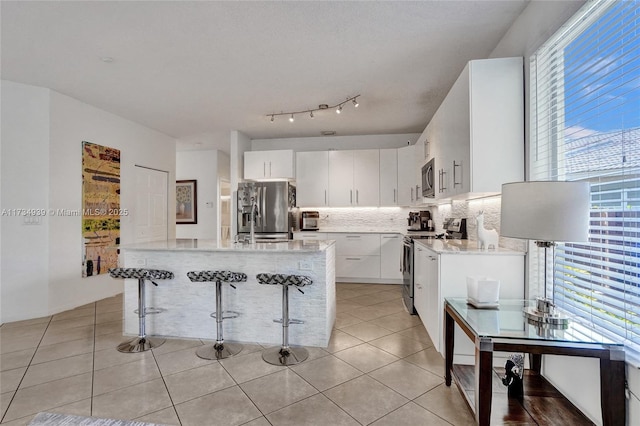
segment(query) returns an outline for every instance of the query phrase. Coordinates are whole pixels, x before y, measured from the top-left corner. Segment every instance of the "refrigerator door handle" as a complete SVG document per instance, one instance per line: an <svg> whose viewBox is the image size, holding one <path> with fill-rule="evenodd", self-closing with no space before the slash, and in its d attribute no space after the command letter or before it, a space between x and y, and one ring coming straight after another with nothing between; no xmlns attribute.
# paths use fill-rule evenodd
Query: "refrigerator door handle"
<svg viewBox="0 0 640 426"><path fill-rule="evenodd" d="M264 227L267 222L266 221L266 213L267 215L266 206L266 195L267 187L263 185L262 190L262 194L261 202L262 200L261 215L261 225Z"/></svg>

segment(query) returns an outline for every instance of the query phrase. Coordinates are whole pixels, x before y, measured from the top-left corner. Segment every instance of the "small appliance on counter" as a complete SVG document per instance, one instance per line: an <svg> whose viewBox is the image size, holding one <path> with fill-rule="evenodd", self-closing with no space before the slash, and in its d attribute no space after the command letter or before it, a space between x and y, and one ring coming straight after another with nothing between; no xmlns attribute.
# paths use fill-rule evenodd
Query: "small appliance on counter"
<svg viewBox="0 0 640 426"><path fill-rule="evenodd" d="M467 218L446 218L443 223L443 227L446 233L444 238L451 239L468 239L467 230Z"/></svg>
<svg viewBox="0 0 640 426"><path fill-rule="evenodd" d="M420 217L420 212L409 212L408 223L408 230L411 230L416 231L421 230Z"/></svg>
<svg viewBox="0 0 640 426"><path fill-rule="evenodd" d="M428 211L420 211L418 212L410 212L408 219L408 231L427 231L431 232L435 231L434 223L431 217L431 213Z"/></svg>
<svg viewBox="0 0 640 426"><path fill-rule="evenodd" d="M301 214L301 222L300 229L303 231L317 231L319 228L319 211L303 211Z"/></svg>
<svg viewBox="0 0 640 426"><path fill-rule="evenodd" d="M435 231L434 223L431 217L431 213L428 211L420 211L420 229L423 231L427 231L431 232Z"/></svg>

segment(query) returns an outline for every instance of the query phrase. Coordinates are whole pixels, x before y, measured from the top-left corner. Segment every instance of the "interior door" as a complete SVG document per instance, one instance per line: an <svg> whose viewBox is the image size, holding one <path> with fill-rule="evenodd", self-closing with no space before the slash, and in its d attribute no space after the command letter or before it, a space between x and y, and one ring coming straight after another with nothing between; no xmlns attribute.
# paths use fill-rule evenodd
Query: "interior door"
<svg viewBox="0 0 640 426"><path fill-rule="evenodd" d="M136 180L136 196L135 229L134 234L135 242L143 242L163 240L168 239L168 172L139 166L135 166Z"/></svg>

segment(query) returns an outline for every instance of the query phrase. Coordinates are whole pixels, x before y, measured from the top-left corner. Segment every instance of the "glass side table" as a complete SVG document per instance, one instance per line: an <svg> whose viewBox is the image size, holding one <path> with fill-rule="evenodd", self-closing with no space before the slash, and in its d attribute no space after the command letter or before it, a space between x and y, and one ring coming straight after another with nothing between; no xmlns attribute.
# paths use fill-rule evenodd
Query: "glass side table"
<svg viewBox="0 0 640 426"><path fill-rule="evenodd" d="M453 364L455 323L475 344L475 385L473 402L461 385L457 385L475 414L477 424L489 426L491 415L493 363L493 352L497 351L529 353L531 357L531 368L539 374L542 355L547 354L599 358L600 364L601 405L603 425L625 425L626 418L624 345L610 340L595 332L593 327L580 322L576 317L569 315L569 322L567 328L558 328L542 327L528 322L523 312L524 308L535 305L535 300L500 300L498 308L492 309L478 309L467 304L466 298L445 298L445 383L449 387L456 372ZM456 384L460 382L456 376Z"/></svg>

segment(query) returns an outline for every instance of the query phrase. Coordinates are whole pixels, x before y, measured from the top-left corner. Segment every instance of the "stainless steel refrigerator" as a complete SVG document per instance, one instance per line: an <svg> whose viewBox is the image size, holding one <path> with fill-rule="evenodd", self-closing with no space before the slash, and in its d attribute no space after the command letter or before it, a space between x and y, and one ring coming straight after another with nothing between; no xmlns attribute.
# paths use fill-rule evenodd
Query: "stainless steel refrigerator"
<svg viewBox="0 0 640 426"><path fill-rule="evenodd" d="M294 225L294 210L296 206L296 198L295 186L289 181L274 181L272 182L243 182L239 184L237 195L238 212L237 217L239 239L243 239L249 236L251 225L251 216L255 219L254 230L256 239L275 239L280 240L292 238L292 232Z"/></svg>

